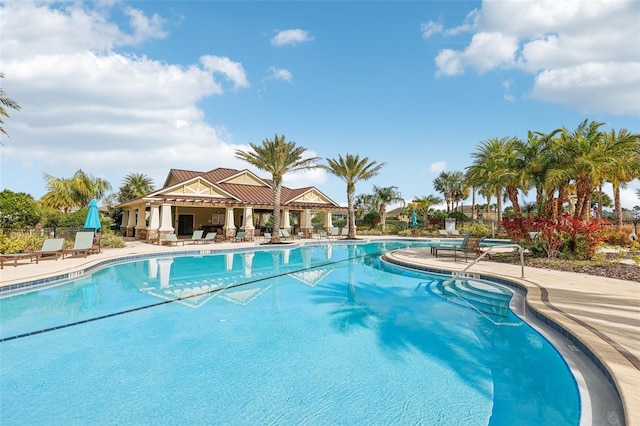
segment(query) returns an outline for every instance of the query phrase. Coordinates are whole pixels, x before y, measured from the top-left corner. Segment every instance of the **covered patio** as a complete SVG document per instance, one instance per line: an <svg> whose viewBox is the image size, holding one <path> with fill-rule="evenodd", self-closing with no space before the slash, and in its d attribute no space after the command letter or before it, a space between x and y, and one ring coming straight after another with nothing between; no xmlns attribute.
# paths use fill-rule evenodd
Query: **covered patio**
<svg viewBox="0 0 640 426"><path fill-rule="evenodd" d="M206 172L201 172L175 169L171 169L162 188L138 198L121 204L123 215L120 227L123 236L151 242L161 242L166 234L174 233L179 236L191 236L195 230L203 230L207 233L216 232L220 240L231 239L240 231L245 232L249 241L271 231L269 222L273 212L273 196L272 181L259 177L248 170L219 168ZM280 228L294 234L302 233L305 238L310 238L313 232L312 217L320 214L323 219L323 229L329 232L333 228L332 213L346 214L347 209L340 206L315 187L308 187L295 189L283 187L281 193L281 219Z"/></svg>

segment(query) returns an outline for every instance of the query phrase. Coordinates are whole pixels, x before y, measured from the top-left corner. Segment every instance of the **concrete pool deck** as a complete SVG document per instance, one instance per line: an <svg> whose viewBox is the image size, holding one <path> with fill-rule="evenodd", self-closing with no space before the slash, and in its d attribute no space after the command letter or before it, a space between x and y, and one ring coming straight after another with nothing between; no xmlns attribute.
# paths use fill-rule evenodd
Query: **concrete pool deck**
<svg viewBox="0 0 640 426"><path fill-rule="evenodd" d="M601 363L601 370L607 371L621 398L627 425L640 425L640 283L576 273L525 267L525 277L521 278L521 266L481 261L467 272L510 281L526 289L526 299L529 309L563 331L580 344L580 348L592 353L596 364ZM226 242L196 245L187 243L183 246L159 246L137 241L128 241L125 248L104 248L101 253L82 257L69 257L57 260L44 258L37 264L26 259L19 261L17 267L7 263L0 272L0 287L44 279L55 276L81 274L86 270L104 262L112 261L118 258L158 253L176 253L190 251L211 251L254 247L261 242ZM431 270L458 271L468 265L462 258L456 262L449 256L434 257L428 248L399 249L387 256L395 263ZM295 240L303 243L317 240ZM320 240L332 243L337 240Z"/></svg>

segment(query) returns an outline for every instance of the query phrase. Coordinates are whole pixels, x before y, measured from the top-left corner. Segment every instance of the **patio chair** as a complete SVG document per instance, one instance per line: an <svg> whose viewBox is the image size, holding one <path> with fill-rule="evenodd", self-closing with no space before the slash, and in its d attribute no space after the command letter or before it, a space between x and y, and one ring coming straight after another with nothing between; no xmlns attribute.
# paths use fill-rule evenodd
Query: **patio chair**
<svg viewBox="0 0 640 426"><path fill-rule="evenodd" d="M241 231L237 232L234 238L234 242L238 242L245 241L247 240L245 231Z"/></svg>
<svg viewBox="0 0 640 426"><path fill-rule="evenodd" d="M189 241L193 244L197 244L202 241L204 230L198 230L194 231L190 240Z"/></svg>
<svg viewBox="0 0 640 426"><path fill-rule="evenodd" d="M0 269L4 269L4 262L13 262L15 267L17 267L17 261L23 259L28 259L32 262L35 258L37 264L39 260L39 256L35 253L24 252L26 253L4 254L0 254Z"/></svg>
<svg viewBox="0 0 640 426"><path fill-rule="evenodd" d="M444 247L446 246L435 247L433 248L435 252L435 256L438 257L438 251L448 251L454 253L454 261L457 261L457 253L464 253L465 262L467 262L468 255L470 254L476 257L482 254L482 250L480 246L480 237L474 236L468 236L464 243L458 246Z"/></svg>
<svg viewBox="0 0 640 426"><path fill-rule="evenodd" d="M161 241L162 244L166 244L171 246L176 245L180 242L184 247L184 240L178 238L176 234L172 233L173 234L167 234L165 235L165 239Z"/></svg>
<svg viewBox="0 0 640 426"><path fill-rule="evenodd" d="M200 241L201 242L204 244L216 242L217 232L210 232L206 234Z"/></svg>
<svg viewBox="0 0 640 426"><path fill-rule="evenodd" d="M45 240L40 250L35 251L31 252L38 255L38 260L44 256L54 256L56 261L63 253L64 238L51 238Z"/></svg>
<svg viewBox="0 0 640 426"><path fill-rule="evenodd" d="M289 239L293 239L293 236L288 232L290 231L284 230L280 230L280 236L281 238L286 240Z"/></svg>
<svg viewBox="0 0 640 426"><path fill-rule="evenodd" d="M466 231L463 238L462 241L452 240L445 242L435 242L430 244L432 254L435 254L437 248L445 249L449 248L450 249L462 246L466 244L466 242L471 234L471 231Z"/></svg>
<svg viewBox="0 0 640 426"><path fill-rule="evenodd" d="M83 254L86 259L88 254L94 253L97 250L94 246L94 231L80 231L76 233L75 242L73 248L67 249L62 249L62 258L64 259L65 256L70 256Z"/></svg>

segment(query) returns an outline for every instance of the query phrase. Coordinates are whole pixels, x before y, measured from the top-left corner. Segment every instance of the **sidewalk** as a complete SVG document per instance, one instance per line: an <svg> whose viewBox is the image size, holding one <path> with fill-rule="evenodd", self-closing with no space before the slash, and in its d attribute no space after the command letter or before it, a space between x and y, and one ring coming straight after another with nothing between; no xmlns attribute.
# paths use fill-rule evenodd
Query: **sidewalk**
<svg viewBox="0 0 640 426"><path fill-rule="evenodd" d="M601 362L608 371L620 394L625 411L627 425L640 425L640 283L573 273L525 267L525 278L521 278L521 266L482 261L472 267L468 272L512 280L527 289L527 302L531 309L567 331L595 356L594 362ZM170 247L154 245L138 241L130 241L123 249L104 248L101 253L90 255L86 258L70 257L63 259L42 259L38 265L27 260L18 262L18 266L6 265L0 272L0 287L66 274L79 273L99 263L124 257L158 253L196 252L235 249L258 246L261 242L224 242L212 244L188 244ZM439 270L457 271L469 265L461 260L455 263L453 258L432 256L428 248L398 250L387 255L393 261L401 264ZM320 240L295 240L294 244Z"/></svg>

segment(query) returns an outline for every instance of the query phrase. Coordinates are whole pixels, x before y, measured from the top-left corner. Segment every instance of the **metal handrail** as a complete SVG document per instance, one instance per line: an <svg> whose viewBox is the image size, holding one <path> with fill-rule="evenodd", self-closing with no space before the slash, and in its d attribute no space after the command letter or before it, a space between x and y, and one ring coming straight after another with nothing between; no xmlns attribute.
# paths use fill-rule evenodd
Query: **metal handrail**
<svg viewBox="0 0 640 426"><path fill-rule="evenodd" d="M456 273L452 274L452 278L443 282L443 289L452 282L461 276L470 268L482 259L484 256L489 254L493 248L517 247L520 255L521 271L521 278L525 278L524 271L524 248L519 245L514 243L515 244L502 244L488 247L488 250L484 251L480 256L476 258L467 266L462 270Z"/></svg>

